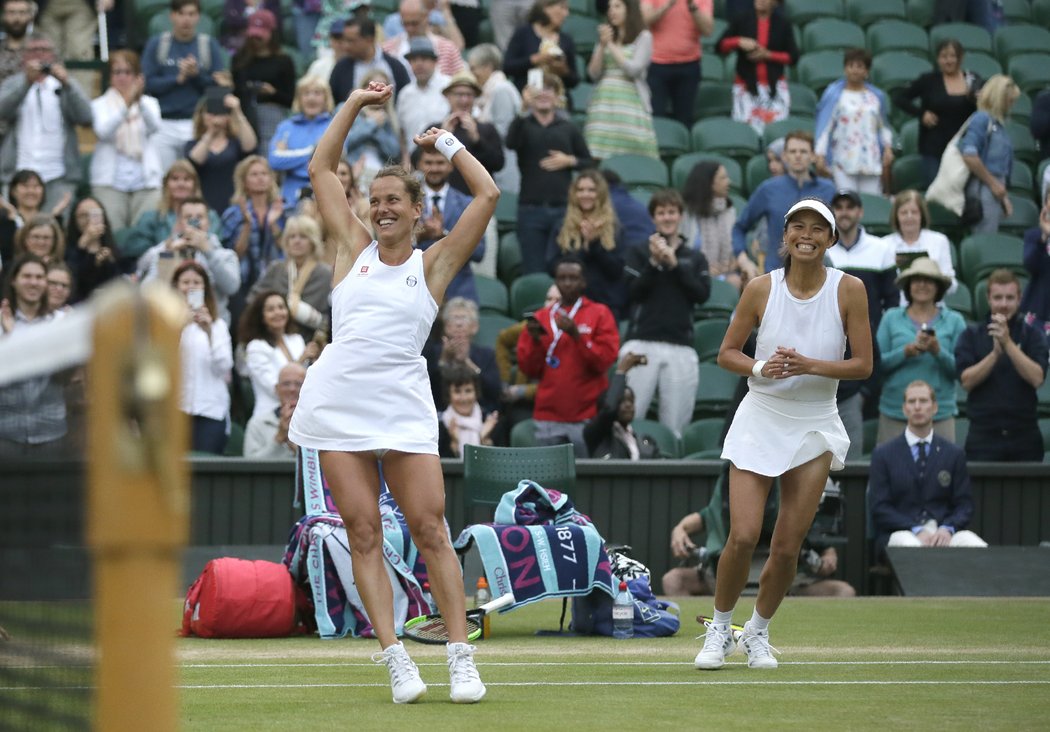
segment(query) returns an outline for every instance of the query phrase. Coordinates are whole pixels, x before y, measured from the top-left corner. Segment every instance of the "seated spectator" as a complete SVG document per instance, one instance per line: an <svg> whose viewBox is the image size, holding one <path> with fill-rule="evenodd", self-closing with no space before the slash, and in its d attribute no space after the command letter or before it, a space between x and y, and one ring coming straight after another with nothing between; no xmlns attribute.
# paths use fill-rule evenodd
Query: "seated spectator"
<svg viewBox="0 0 1050 732"><path fill-rule="evenodd" d="M633 429L632 424L636 414L635 392L627 385L626 375L633 367L646 363L646 356L628 352L622 356L604 394L599 397L597 414L584 426L584 436L591 459L615 459L638 460L659 459L661 455L659 447L649 435L637 434Z"/></svg>
<svg viewBox="0 0 1050 732"><path fill-rule="evenodd" d="M503 152L505 163L503 168L492 176L502 192L518 193L520 189L520 173L515 152L506 147L506 138L512 121L521 113L522 107L521 95L502 70L503 56L496 44L486 43L473 47L468 56L469 70L473 73L483 90L476 100L477 118L480 122L490 123L496 128L504 142ZM433 114L430 119L437 118Z"/></svg>
<svg viewBox="0 0 1050 732"><path fill-rule="evenodd" d="M59 456L62 452L67 431L65 398L61 374L50 374L0 386L0 457L35 456ZM54 317L49 306L45 262L35 255L27 254L16 259L7 274L7 282L0 305L0 338L6 337L15 331L47 322Z"/></svg>
<svg viewBox="0 0 1050 732"><path fill-rule="evenodd" d="M589 455L583 432L587 422L597 414L597 397L608 388L607 371L615 361L619 345L618 327L612 313L606 306L588 299L583 294L587 285L582 260L569 256L560 261L554 269L555 282L561 295L560 303L542 308L527 324L518 341L517 350L519 369L527 376L539 380L535 403L536 441L541 445L570 442L578 459Z"/></svg>
<svg viewBox="0 0 1050 732"><path fill-rule="evenodd" d="M919 119L918 151L922 158L923 188L927 187L935 179L943 153L949 141L976 110L976 96L981 84L981 78L971 71L964 71L962 67L964 52L961 42L953 38L944 38L937 42L935 49L937 69L917 76L909 85L892 90L892 99L895 106L907 114Z"/></svg>
<svg viewBox="0 0 1050 732"><path fill-rule="evenodd" d="M362 185L369 185L377 172L390 164L399 164L402 160L402 134L392 97L384 106L366 106L356 117L347 137L345 145L345 156L347 161L357 169ZM366 89L371 82L390 84L389 78L381 71L374 70L364 76L361 87Z"/></svg>
<svg viewBox="0 0 1050 732"><path fill-rule="evenodd" d="M1024 235L1024 265L1031 277L1022 297L1021 310L1027 322L1050 336L1050 190L1044 196L1044 202L1040 214L1038 226L1028 229Z"/></svg>
<svg viewBox="0 0 1050 732"><path fill-rule="evenodd" d="M461 54L463 40L450 14L445 20L447 29L455 28L459 43L432 32L422 0L401 0L398 7L403 32L389 37L382 45L382 51L402 60L407 53L412 39L423 37L430 39L438 58L438 67L445 76L452 76L464 70L465 66Z"/></svg>
<svg viewBox="0 0 1050 732"><path fill-rule="evenodd" d="M651 97L646 77L653 51L653 36L646 28L637 0L610 0L607 15L608 24L599 25L597 41L586 69L595 86L588 105L584 132L589 148L596 159L604 159L619 154L636 154L659 159L659 151L652 119Z"/></svg>
<svg viewBox="0 0 1050 732"><path fill-rule="evenodd" d="M317 330L327 331L329 300L331 290L332 268L322 261L324 247L317 221L309 216L297 215L288 218L277 244L285 257L271 263L266 271L256 282L249 295L249 302L265 291L274 291L285 296L292 318L302 332L311 333Z"/></svg>
<svg viewBox="0 0 1050 732"><path fill-rule="evenodd" d="M207 204L200 198L186 198L180 204L175 224L166 236L139 258L136 271L139 283L144 283L157 278L168 280L171 269L178 269L184 260L195 261L208 278L208 291L213 294L215 317L229 323L228 299L240 289L240 269L236 254L233 250L224 248L216 235L210 232Z"/></svg>
<svg viewBox="0 0 1050 732"><path fill-rule="evenodd" d="M451 132L478 160L491 173L501 171L505 164L503 153L503 142L499 133L492 124L481 122L474 116L474 104L477 97L482 91L474 77L469 71L464 70L454 75L445 87L443 91L449 102L450 113L442 120L433 120L426 128L437 127ZM460 173L454 169L449 179L450 185L466 194L471 193Z"/></svg>
<svg viewBox="0 0 1050 732"><path fill-rule="evenodd" d="M714 27L714 4L712 0L699 0L685 3L674 0L644 0L641 7L644 20L653 36L653 58L648 71L648 84L652 91L652 105L655 115L672 117L688 127L694 123L696 93L701 81L702 37L711 35Z"/></svg>
<svg viewBox="0 0 1050 732"><path fill-rule="evenodd" d="M968 529L974 509L964 450L935 433L933 419L938 407L934 389L923 380L914 380L904 391L903 410L908 422L902 434L877 447L871 457L869 484L871 513L875 532L875 557L881 557L887 546L986 547L987 543Z"/></svg>
<svg viewBox="0 0 1050 732"><path fill-rule="evenodd" d="M171 279L172 284L187 300L187 321L180 339L180 354L182 374L180 409L191 417L192 450L222 455L228 438L230 398L229 385L233 360L229 328L226 322L221 319L208 272L197 262L190 260L177 265Z"/></svg>
<svg viewBox="0 0 1050 732"><path fill-rule="evenodd" d="M479 316L476 302L461 297L455 297L445 301L440 312L440 324L434 331L440 335L440 344L433 338L424 345L423 354L428 363L428 371L437 409L441 412L447 405L447 395L442 387L441 375L449 368L455 365L464 365L479 376L480 386L478 400L486 413L498 409L502 386L494 351L490 348L474 343L473 339L479 329Z"/></svg>
<svg viewBox="0 0 1050 732"><path fill-rule="evenodd" d="M27 38L24 48L22 70L0 83L0 121L6 129L0 148L0 181L11 186L16 171L28 169L36 172L45 184L43 208L54 210L59 202L71 197L82 176L77 128L92 125L91 104L83 89L62 64L51 40L35 34Z"/></svg>
<svg viewBox="0 0 1050 732"><path fill-rule="evenodd" d="M982 88L977 99L978 110L971 118L964 133L957 143L971 175L966 185L966 197L980 200L982 217L971 228L972 233L997 233L1001 218L1012 214L1012 206L1007 189L1013 165L1013 143L1006 129L1006 118L1020 94L1019 88L1009 76L998 74L991 77Z"/></svg>
<svg viewBox="0 0 1050 732"><path fill-rule="evenodd" d="M882 171L893 163L893 133L888 121L888 103L885 93L867 81L871 66L871 54L864 48L849 48L844 53L844 78L832 83L824 90L817 108L815 152L817 156L817 168L833 178L836 188L877 195L882 195Z"/></svg>
<svg viewBox="0 0 1050 732"><path fill-rule="evenodd" d="M718 53L724 56L736 53L736 66L732 92L733 98L732 119L751 125L760 135L768 123L787 118L791 105L789 90L783 67L795 64L799 55L790 21L784 12L776 8L776 0L754 0L753 8L732 17L717 44Z"/></svg>
<svg viewBox="0 0 1050 732"><path fill-rule="evenodd" d="M279 370L275 390L279 406L269 413L254 414L248 421L245 430L243 453L244 457L256 459L270 459L291 458L295 456L297 447L288 440L288 428L292 414L297 404L302 384L306 374L306 368L299 362L293 361L286 364Z"/></svg>
<svg viewBox="0 0 1050 732"><path fill-rule="evenodd" d="M684 203L676 190L664 189L653 194L649 208L658 230L650 237L647 248L635 247L628 251L626 268L631 318L626 341L620 349L621 363L631 354L638 354L647 360L625 372L639 416L646 416L655 395L659 392L659 421L679 436L691 419L698 386L699 360L693 345L693 309L710 297L710 280L706 258L702 252L691 248L679 231Z"/></svg>
<svg viewBox="0 0 1050 732"><path fill-rule="evenodd" d="M262 7L248 17L245 42L230 60L234 92L241 102L241 106L258 137L258 149L266 151L278 124L288 116L294 95L295 83L297 76L293 60L282 48L277 26L277 15Z"/></svg>
<svg viewBox="0 0 1050 732"><path fill-rule="evenodd" d="M63 262L57 262L48 265L46 274L47 280L47 296L48 304L52 312L68 312L71 308L70 298L74 290L75 284L71 269Z"/></svg>
<svg viewBox="0 0 1050 732"><path fill-rule="evenodd" d="M296 84L296 94L292 109L294 115L279 124L269 147L269 162L273 170L283 174L282 195L287 206L294 206L303 188L310 188L310 182L307 167L316 145L331 120L334 107L332 92L325 80L317 77L305 76Z"/></svg>
<svg viewBox="0 0 1050 732"><path fill-rule="evenodd" d="M474 199L449 185L449 179L454 166L438 151L417 149L413 156L415 167L422 177L423 215L418 225L416 248L426 251L445 236L456 224L468 205ZM471 262L481 262L485 253L485 242L483 238L477 245L469 260L453 278L445 290L446 301L457 297L477 302L478 295Z"/></svg>
<svg viewBox="0 0 1050 732"><path fill-rule="evenodd" d="M102 205L115 229L129 228L145 211L156 207L160 197L162 174L160 158L150 140L160 129L161 120L159 103L156 98L144 94L145 82L138 55L133 51L120 49L111 51L109 62L111 86L91 103L94 130L97 141L91 158L90 177L92 196Z"/></svg>
<svg viewBox="0 0 1050 732"><path fill-rule="evenodd" d="M516 28L504 50L503 70L520 91L524 93L529 70L535 68L542 69L545 75L549 73L559 78L563 89L572 89L580 82L575 62L577 54L575 44L571 36L561 29L570 12L568 0L535 0L526 18L526 22Z"/></svg>
<svg viewBox="0 0 1050 732"><path fill-rule="evenodd" d="M121 246L122 257L136 260L151 247L168 236L176 222L179 207L183 201L191 197L202 198L201 184L195 168L189 160L181 159L175 161L165 174L162 183L160 202L156 208L146 210L137 220L133 229ZM218 214L214 209L208 208L209 230L220 231L221 224Z"/></svg>
<svg viewBox="0 0 1050 732"><path fill-rule="evenodd" d="M65 237L57 220L52 216L44 214L38 214L32 218L16 233L14 243L14 255L16 259L25 255L30 254L41 259L46 265L65 261Z"/></svg>
<svg viewBox="0 0 1050 732"><path fill-rule="evenodd" d="M352 91L361 87L361 81L366 73L374 69L383 70L394 82L396 96L411 83L411 77L403 58L403 53L387 52L378 45L375 24L372 19L355 15L344 21L343 33L346 55L333 66L330 77L324 80L330 84L331 92L341 105Z"/></svg>
<svg viewBox="0 0 1050 732"><path fill-rule="evenodd" d="M685 211L682 230L687 246L701 252L707 260L710 276L724 280L740 291L743 286L742 268L737 260L749 257L745 250L734 256L733 243L733 227L736 220L736 211L729 197L731 180L724 166L714 161L701 161L694 166L686 181L683 192Z"/></svg>
<svg viewBox="0 0 1050 732"><path fill-rule="evenodd" d="M65 260L76 275L77 290L67 294L73 304L87 299L96 288L120 275L120 252L113 235L106 212L98 200L86 196L75 204L67 229L65 240L68 244L65 253Z"/></svg>
<svg viewBox="0 0 1050 732"><path fill-rule="evenodd" d="M1016 275L1007 269L994 270L988 279L987 298L990 314L984 321L970 326L960 335L955 351L957 372L962 386L968 392L967 407L970 423L965 449L969 460L1002 462L1021 461L1040 462L1043 456L1043 443L1038 423L1036 391L1045 380L1048 362L1048 344L1042 332L1025 322L1019 314L1021 287Z"/></svg>
<svg viewBox="0 0 1050 732"><path fill-rule="evenodd" d="M517 366L516 347L521 334L525 329L529 319L524 319L500 331L497 337L495 348L495 357L503 388L502 396L504 423L509 431L516 423L532 417L537 385L536 381L526 376ZM552 284L548 289L542 306L547 308L560 302L560 293L556 285Z"/></svg>
<svg viewBox="0 0 1050 732"><path fill-rule="evenodd" d="M647 206L630 193L616 172L608 169L601 169L601 173L608 186L610 200L621 228L622 237L625 247L629 250L635 247L647 248L649 238L656 230Z"/></svg>
<svg viewBox="0 0 1050 732"><path fill-rule="evenodd" d="M184 145L184 155L193 165L198 173L204 198L209 208L215 211L225 211L229 205L234 192L234 172L240 161L254 152L258 144L258 140L253 129L241 109L240 100L230 92L223 97L224 113L213 113L207 109L207 100L202 100L198 105L193 117L193 139Z"/></svg>
<svg viewBox="0 0 1050 732"><path fill-rule="evenodd" d="M886 310L878 327L877 338L881 361L882 388L879 409L878 445L891 440L904 428L907 417L901 410L904 388L915 380L921 379L933 389L938 409L933 418L933 426L936 433L950 442L955 442L956 387L955 350L956 342L966 326L961 314L940 305L951 281L942 273L933 260L923 257L913 261L896 279L909 305Z"/></svg>
<svg viewBox="0 0 1050 732"><path fill-rule="evenodd" d="M916 258L927 256L936 263L941 273L950 278L951 282L947 294L953 293L957 289L958 284L951 256L952 244L944 234L928 229L930 218L928 208L922 194L914 190L905 190L894 196L892 204L890 222L893 232L883 239L895 251L897 267L903 272Z"/></svg>
<svg viewBox="0 0 1050 732"><path fill-rule="evenodd" d="M273 18L281 17L281 6L279 0L224 0L223 15L219 24L220 32L220 41L223 47L229 54L234 55L245 45L247 39L251 37L251 20L260 10L270 13Z"/></svg>
<svg viewBox="0 0 1050 732"><path fill-rule="evenodd" d="M478 397L480 386L478 374L466 364L456 363L442 370L442 380L447 406L439 415L439 452L442 457L462 459L465 445L494 445L493 434L499 420L499 411L483 412Z"/></svg>
<svg viewBox="0 0 1050 732"><path fill-rule="evenodd" d="M444 119L450 111L449 102L443 92L450 78L437 70L437 56L432 44L427 37L413 38L405 57L411 68L414 78L413 82L406 86L397 97L396 108L404 145L406 152L410 154L415 148L414 136L426 130L431 120Z"/></svg>
<svg viewBox="0 0 1050 732"><path fill-rule="evenodd" d="M624 278L624 257L626 249L622 241L621 229L609 197L608 187L602 175L596 169L580 172L572 184L563 222L548 242L547 260L552 273L563 256L571 254L578 258L584 269L587 297L608 307L616 320L626 316L627 309L627 287Z"/></svg>

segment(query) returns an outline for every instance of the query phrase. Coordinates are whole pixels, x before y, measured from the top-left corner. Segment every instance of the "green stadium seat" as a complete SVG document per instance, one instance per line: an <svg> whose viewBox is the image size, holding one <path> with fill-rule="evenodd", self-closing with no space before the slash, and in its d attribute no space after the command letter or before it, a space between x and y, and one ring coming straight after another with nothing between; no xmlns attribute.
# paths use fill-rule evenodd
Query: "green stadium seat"
<svg viewBox="0 0 1050 732"><path fill-rule="evenodd" d="M930 217L929 228L945 234L952 241L959 241L969 233L969 228L963 225L960 219L956 214L937 203L927 201Z"/></svg>
<svg viewBox="0 0 1050 732"><path fill-rule="evenodd" d="M731 82L704 82L699 86L694 108L694 117L698 120L711 117L726 117L730 115L732 110L732 101Z"/></svg>
<svg viewBox="0 0 1050 732"><path fill-rule="evenodd" d="M720 417L724 418L726 412L733 401L739 379L738 375L725 370L713 363L699 363L699 379L694 411L694 418Z"/></svg>
<svg viewBox="0 0 1050 732"><path fill-rule="evenodd" d="M535 420L528 418L518 422L512 427L510 435L510 446L515 448L530 447L538 447L535 435Z"/></svg>
<svg viewBox="0 0 1050 732"><path fill-rule="evenodd" d="M612 156L602 161L601 168L613 171L619 175L624 184L628 187L649 187L654 189L665 188L668 184L669 176L667 167L662 160L641 155L629 154Z"/></svg>
<svg viewBox="0 0 1050 732"><path fill-rule="evenodd" d="M223 453L227 457L244 457L244 447L245 427L238 422L230 420L230 432Z"/></svg>
<svg viewBox="0 0 1050 732"><path fill-rule="evenodd" d="M957 380L955 392L956 405L960 416L965 417L968 413L968 393Z"/></svg>
<svg viewBox="0 0 1050 732"><path fill-rule="evenodd" d="M992 55L984 52L977 51L965 53L962 64L964 69L975 73L983 79L987 79L996 74L1002 73L1003 69L999 61Z"/></svg>
<svg viewBox="0 0 1050 732"><path fill-rule="evenodd" d="M711 82L732 81L732 67L729 68L729 77L727 80L727 63L721 57L714 53L705 53L702 59L701 66L701 77L704 82Z"/></svg>
<svg viewBox="0 0 1050 732"><path fill-rule="evenodd" d="M961 272L957 275L974 290L979 282L985 278L994 270L1001 267L1011 269L1021 274L1025 274L1023 263L1023 243L1020 238L1003 234L975 234L964 238L960 244L960 258Z"/></svg>
<svg viewBox="0 0 1050 732"><path fill-rule="evenodd" d="M200 6L202 14L207 14L214 21L217 26L220 24L223 17L226 1L224 0L201 0Z"/></svg>
<svg viewBox="0 0 1050 732"><path fill-rule="evenodd" d="M722 154L743 162L762 149L761 142L758 134L750 125L727 118L710 118L701 120L694 124L691 130L692 149L697 152L713 152ZM742 177L737 181L742 183Z"/></svg>
<svg viewBox="0 0 1050 732"><path fill-rule="evenodd" d="M683 429L681 439L682 451L687 455L703 451L719 449L721 434L724 428L724 418L713 417L694 421L689 424Z"/></svg>
<svg viewBox="0 0 1050 732"><path fill-rule="evenodd" d="M671 429L658 421L640 418L632 421L632 428L637 436L647 435L655 441L663 457L669 459L678 459L681 455L681 447L679 439Z"/></svg>
<svg viewBox="0 0 1050 732"><path fill-rule="evenodd" d="M500 235L497 259L497 272L500 280L507 286L522 274L522 257L519 243L516 232L510 231Z"/></svg>
<svg viewBox="0 0 1050 732"><path fill-rule="evenodd" d="M630 195L647 209L654 190L648 187L633 187L628 189Z"/></svg>
<svg viewBox="0 0 1050 732"><path fill-rule="evenodd" d="M535 311L543 307L547 291L554 280L545 273L530 273L521 276L514 280L510 288L510 311L511 317L520 319L524 317L525 313Z"/></svg>
<svg viewBox="0 0 1050 732"><path fill-rule="evenodd" d="M900 156L894 160L891 170L891 189L894 194L909 189L921 190L925 189L925 181L922 171L922 156L915 154Z"/></svg>
<svg viewBox="0 0 1050 732"><path fill-rule="evenodd" d="M1009 191L1023 197L1027 197L1031 198L1036 190L1031 168L1026 165L1020 164L1013 164L1011 171L1011 177L1008 183L1008 187Z"/></svg>
<svg viewBox="0 0 1050 732"><path fill-rule="evenodd" d="M762 136L763 147L767 148L775 140L784 136L789 132L797 130L803 130L813 134L815 129L815 121L812 117L789 116L787 118L770 123L765 126Z"/></svg>
<svg viewBox="0 0 1050 732"><path fill-rule="evenodd" d="M889 51L906 51L922 57L927 58L929 51L929 38L925 29L918 25L904 20L889 19L879 21L867 27L866 31L867 47L873 55Z"/></svg>
<svg viewBox="0 0 1050 732"><path fill-rule="evenodd" d="M739 293L736 287L723 280L712 278L710 295L708 300L694 309L694 320L714 318L729 319L739 300Z"/></svg>
<svg viewBox="0 0 1050 732"><path fill-rule="evenodd" d="M965 319L970 322L974 317L974 310L971 290L965 282L957 279L957 285L955 290L951 293L946 295L943 301L946 307L959 313Z"/></svg>
<svg viewBox="0 0 1050 732"><path fill-rule="evenodd" d="M797 79L817 93L822 92L827 85L842 77L843 72L842 51L819 51L818 52L802 54L795 68ZM793 104L792 111L801 114L801 110L795 109Z"/></svg>
<svg viewBox="0 0 1050 732"><path fill-rule="evenodd" d="M597 30L599 23L597 18L570 14L562 24L561 31L571 37L575 45L578 54L588 58L597 42Z"/></svg>
<svg viewBox="0 0 1050 732"><path fill-rule="evenodd" d="M716 54L716 45L718 40L721 36L728 24L727 20L716 15L713 20L713 29L711 34L701 38L701 44L703 51L704 63L708 57Z"/></svg>
<svg viewBox="0 0 1050 732"><path fill-rule="evenodd" d="M507 286L499 280L476 274L474 278L478 296L479 311L506 315L509 311L509 294Z"/></svg>
<svg viewBox="0 0 1050 732"><path fill-rule="evenodd" d="M483 311L479 314L479 328L472 340L475 344L494 349L500 332L509 327L513 326L519 322L503 314Z"/></svg>
<svg viewBox="0 0 1050 732"><path fill-rule="evenodd" d="M734 159L718 153L708 152L693 152L677 158L672 166L671 173L672 186L680 191L684 189L686 181L690 173L697 163L703 160L713 160L723 165L731 181L731 189L738 191L743 191L743 174L741 165Z"/></svg>
<svg viewBox="0 0 1050 732"><path fill-rule="evenodd" d="M789 82L788 84L791 101L791 115L798 117L815 117L818 100L816 92L811 88L799 82Z"/></svg>
<svg viewBox="0 0 1050 732"><path fill-rule="evenodd" d="M845 4L847 17L853 22L866 27L880 20L893 19L905 20L908 16L904 0L879 0L875 3L871 0L846 0Z"/></svg>
<svg viewBox="0 0 1050 732"><path fill-rule="evenodd" d="M1030 194L1022 197L1012 193L1008 193L1013 209L1011 215L1000 220L999 231L1003 233L1010 234L1021 238L1025 231L1038 225L1040 207L1036 205Z"/></svg>
<svg viewBox="0 0 1050 732"><path fill-rule="evenodd" d="M897 139L899 148L902 154L907 155L914 155L918 154L918 135L920 122L918 118L911 118L901 125Z"/></svg>
<svg viewBox="0 0 1050 732"><path fill-rule="evenodd" d="M1028 94L1035 94L1050 86L1050 53L1025 53L1010 58L1007 66L1009 74L1014 80L1022 91Z"/></svg>
<svg viewBox="0 0 1050 732"><path fill-rule="evenodd" d="M864 209L862 224L868 232L880 236L891 233L890 219L891 203L886 197L870 194L860 193Z"/></svg>
<svg viewBox="0 0 1050 732"><path fill-rule="evenodd" d="M965 54L977 51L993 54L994 48L991 34L983 27L968 23L946 23L930 27L930 52L931 58L935 56L937 44L943 39L954 38L962 44Z"/></svg>
<svg viewBox="0 0 1050 732"><path fill-rule="evenodd" d="M760 183L769 178L770 174L768 164L768 160L765 153L758 153L750 159L745 167L745 181L746 189L749 194L754 192Z"/></svg>
<svg viewBox="0 0 1050 732"><path fill-rule="evenodd" d="M586 111L592 94L594 89L594 84L582 81L568 91L572 109L582 111Z"/></svg>
<svg viewBox="0 0 1050 732"><path fill-rule="evenodd" d="M596 8L593 0L569 0L569 8L572 14L585 16L589 17L598 18L599 14Z"/></svg>
<svg viewBox="0 0 1050 732"><path fill-rule="evenodd" d="M907 16L908 20L924 28L928 28L932 23L935 0L906 0Z"/></svg>
<svg viewBox="0 0 1050 732"><path fill-rule="evenodd" d="M693 346L701 362L715 362L722 342L729 325L728 319L711 318L695 321L693 328Z"/></svg>
<svg viewBox="0 0 1050 732"><path fill-rule="evenodd" d="M1050 30L1033 25L1023 24L1021 25L1009 25L1001 27L997 30L994 37L995 51L1001 63L1008 66L1010 59L1020 54L1033 53L1050 53Z"/></svg>
<svg viewBox="0 0 1050 732"><path fill-rule="evenodd" d="M666 160L673 158L691 151L691 142L689 128L678 120L660 116L653 116L653 123L661 156ZM704 64L708 61L705 57Z"/></svg>
<svg viewBox="0 0 1050 732"><path fill-rule="evenodd" d="M1034 22L1041 27L1050 27L1050 0L1032 0L1032 4L1031 8Z"/></svg>
<svg viewBox="0 0 1050 732"><path fill-rule="evenodd" d="M1009 119L1022 125L1028 127L1030 123L1032 108L1032 98L1029 94L1022 92L1019 96L1010 110Z"/></svg>
<svg viewBox="0 0 1050 732"><path fill-rule="evenodd" d="M877 418L864 420L862 427L863 443L862 452L863 456L870 456L877 444L878 422Z"/></svg>
<svg viewBox="0 0 1050 732"><path fill-rule="evenodd" d="M810 22L825 18L846 18L846 12L843 0L791 0L786 9L792 22L798 26L804 26Z"/></svg>
<svg viewBox="0 0 1050 732"><path fill-rule="evenodd" d="M494 216L497 226L497 230L501 235L508 232L515 231L518 214L518 197L515 193L503 191L497 204Z"/></svg>
<svg viewBox="0 0 1050 732"><path fill-rule="evenodd" d="M831 18L810 21L802 30L801 49L802 53L810 53L828 50L841 50L852 47L865 47L865 31L857 24L846 20ZM840 72L842 67L840 54Z"/></svg>
<svg viewBox="0 0 1050 732"><path fill-rule="evenodd" d="M932 70L934 66L927 60L904 51L893 51L880 54L873 59L871 71L871 79L872 83L887 93L897 88L905 86L915 79L919 75Z"/></svg>
<svg viewBox="0 0 1050 732"><path fill-rule="evenodd" d="M1031 0L999 0L1002 7L1004 20L1010 24L1027 23L1031 22L1033 18L1033 12Z"/></svg>

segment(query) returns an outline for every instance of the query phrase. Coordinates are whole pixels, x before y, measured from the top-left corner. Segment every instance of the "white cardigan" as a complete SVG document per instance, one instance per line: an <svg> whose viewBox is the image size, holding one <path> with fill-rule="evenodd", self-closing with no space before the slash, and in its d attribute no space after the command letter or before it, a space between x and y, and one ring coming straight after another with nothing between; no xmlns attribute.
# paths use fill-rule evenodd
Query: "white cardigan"
<svg viewBox="0 0 1050 732"><path fill-rule="evenodd" d="M90 167L90 182L92 186L113 186L118 157L115 138L117 130L127 114L127 105L120 109L109 103L104 94L91 102L94 131L98 139L93 152ZM139 100L139 107L146 130L146 138L143 142L143 156L142 160L145 189L161 188L164 172L159 154L151 142L151 137L160 129L161 115L158 99L144 94Z"/></svg>
<svg viewBox="0 0 1050 732"><path fill-rule="evenodd" d="M180 352L182 372L181 407L182 411L192 416L200 416L218 420L226 420L229 415L230 405L229 382L233 362L231 341L228 326L221 318L212 322L210 330L211 337L196 323L191 322L183 329L180 340Z"/></svg>
<svg viewBox="0 0 1050 732"><path fill-rule="evenodd" d="M246 364L255 397L254 407L252 417L272 412L280 406L275 390L280 370L289 362L280 348L271 345L263 339L254 339L246 346ZM293 360L298 360L306 349L303 337L298 334L284 334L284 342Z"/></svg>
<svg viewBox="0 0 1050 732"><path fill-rule="evenodd" d="M894 232L882 238L893 248L894 253L906 253L925 252L936 263L943 274L951 277L951 284L946 294L954 293L958 286L957 278L951 259L951 249L952 245L948 238L943 234L925 228L920 231L919 237L913 245L905 242L898 232ZM901 296L901 305L907 305L907 301L902 291Z"/></svg>

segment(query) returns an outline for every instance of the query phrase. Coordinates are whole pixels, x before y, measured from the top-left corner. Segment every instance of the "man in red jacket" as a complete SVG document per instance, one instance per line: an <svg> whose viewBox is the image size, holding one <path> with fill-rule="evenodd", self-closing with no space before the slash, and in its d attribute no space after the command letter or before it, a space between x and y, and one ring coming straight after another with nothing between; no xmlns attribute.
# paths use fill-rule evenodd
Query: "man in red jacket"
<svg viewBox="0 0 1050 732"><path fill-rule="evenodd" d="M542 445L572 442L577 457L589 457L582 432L585 423L596 414L598 397L608 386L607 372L616 359L619 346L618 325L609 307L582 297L586 284L581 260L570 256L561 260L555 268L555 283L561 295L561 301L536 312L520 335L517 347L519 369L527 376L539 379L534 408L537 442Z"/></svg>

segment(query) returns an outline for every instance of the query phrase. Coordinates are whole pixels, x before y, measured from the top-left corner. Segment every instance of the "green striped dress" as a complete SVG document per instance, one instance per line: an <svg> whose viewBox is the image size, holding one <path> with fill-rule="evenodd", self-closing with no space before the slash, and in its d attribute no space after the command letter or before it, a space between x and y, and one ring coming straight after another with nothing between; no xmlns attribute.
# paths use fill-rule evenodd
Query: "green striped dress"
<svg viewBox="0 0 1050 732"><path fill-rule="evenodd" d="M635 154L659 158L659 152L651 114L640 95L634 79L630 78L616 63L611 54L605 51L603 75L597 84L588 104L584 135L592 157L599 159L605 159L617 154ZM623 55L629 59L635 51L635 44L623 46Z"/></svg>

